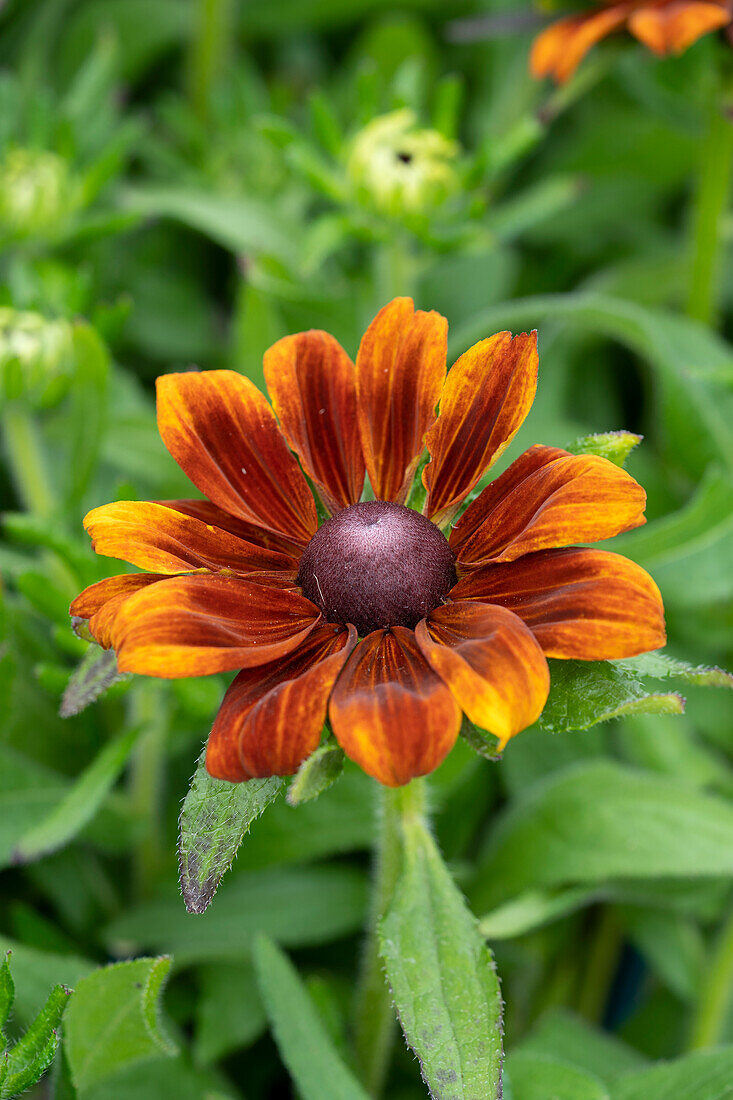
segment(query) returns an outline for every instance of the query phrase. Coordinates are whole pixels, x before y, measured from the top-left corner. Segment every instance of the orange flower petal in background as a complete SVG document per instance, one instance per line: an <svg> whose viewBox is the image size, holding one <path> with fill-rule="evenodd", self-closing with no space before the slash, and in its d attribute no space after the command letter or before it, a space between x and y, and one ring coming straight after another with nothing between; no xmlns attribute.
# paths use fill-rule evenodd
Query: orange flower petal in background
<svg viewBox="0 0 733 1100"><path fill-rule="evenodd" d="M682 53L702 36L731 23L733 16L725 4L695 0L674 0L658 7L646 6L630 15L628 21L629 30L645 45L660 56L671 53Z"/></svg>
<svg viewBox="0 0 733 1100"><path fill-rule="evenodd" d="M205 499L160 500L155 503L198 519L207 524L228 532L247 542L288 557L296 566L302 553L303 545L292 540L281 534L270 531L262 527L231 515Z"/></svg>
<svg viewBox="0 0 733 1100"><path fill-rule="evenodd" d="M158 581L167 579L165 575L143 573L121 575L105 579L88 587L70 605L70 613L73 617L88 620L91 633L101 647L108 649L112 644L111 631L115 615L121 604L137 592Z"/></svg>
<svg viewBox="0 0 733 1100"><path fill-rule="evenodd" d="M423 450L425 433L433 423L445 376L447 347L447 320L436 312L415 311L412 298L396 298L379 312L362 339L356 360L357 375L358 418L363 451L372 488L377 499L399 503L405 503L418 460Z"/></svg>
<svg viewBox="0 0 733 1100"><path fill-rule="evenodd" d="M440 764L455 742L461 723L461 713L450 692L424 659L417 646L414 632L402 627L395 627L390 630L377 630L359 642L338 679L331 698L329 713L334 733L345 752L369 774L387 786L399 786L432 771Z"/></svg>
<svg viewBox="0 0 733 1100"><path fill-rule="evenodd" d="M599 660L629 657L661 647L666 640L662 599L655 582L640 566L618 554L595 550L571 548L562 550L551 550L525 556L513 562L485 566L461 579L450 594L455 600L479 600L509 608L530 627L548 657Z"/></svg>
<svg viewBox="0 0 733 1100"><path fill-rule="evenodd" d="M451 519L460 503L491 465L499 458L522 424L533 402L537 384L538 357L536 332L512 337L509 332L501 332L475 345L459 358L448 374L441 399L438 419L426 435L426 445L432 459L423 471L423 483L428 491L427 516L440 527Z"/></svg>
<svg viewBox="0 0 733 1100"><path fill-rule="evenodd" d="M471 504L451 532L450 544L457 556L459 571L492 561L511 561L527 553L576 543L602 540L643 524L646 495L642 487L626 472L606 459L593 455L576 455L540 446L525 452Z"/></svg>
<svg viewBox="0 0 733 1100"><path fill-rule="evenodd" d="M589 50L600 41L622 26L633 7L632 3L618 3L584 15L572 16L553 23L534 40L530 56L530 71L535 78L551 76L559 83L564 83L571 77Z"/></svg>
<svg viewBox="0 0 733 1100"><path fill-rule="evenodd" d="M517 616L501 607L465 601L459 601L438 608L416 627L416 638L421 650L433 668L449 687L458 704L473 723L497 736L500 751L508 740L539 717L549 693L550 679L546 659L532 633Z"/></svg>
<svg viewBox="0 0 733 1100"><path fill-rule="evenodd" d="M357 421L355 371L353 363L335 338L323 331L312 330L281 339L264 354L264 370L267 387L284 435L290 446L299 456L306 472L313 480L326 507L332 513L360 500L365 470Z"/></svg>
<svg viewBox="0 0 733 1100"><path fill-rule="evenodd" d="M157 379L158 428L166 447L193 484L215 504L233 515L306 544L317 528L317 515L311 492L295 458L289 450L268 402L251 381L233 371L215 370L163 375Z"/></svg>
<svg viewBox="0 0 733 1100"><path fill-rule="evenodd" d="M315 628L297 651L285 659L264 667L242 671L230 685L214 724L207 747L206 763L208 772L216 778L237 782L257 777L294 774L303 760L317 748L326 715L328 699L337 677L357 641L355 628L327 624Z"/></svg>
<svg viewBox="0 0 733 1100"><path fill-rule="evenodd" d="M123 560L147 570L173 574L199 569L215 571L224 569L244 573L293 568L290 558L244 541L236 536L193 517L156 503L149 502L121 501L96 508L87 514L83 523L92 538L93 549L98 554Z"/></svg>
<svg viewBox="0 0 733 1100"><path fill-rule="evenodd" d="M257 666L289 654L304 640L320 619L320 611L295 589L269 587L250 578L216 575L197 575L166 579L133 595L122 604L115 616L111 631L112 643L117 653L119 670L166 678L182 678Z"/></svg>

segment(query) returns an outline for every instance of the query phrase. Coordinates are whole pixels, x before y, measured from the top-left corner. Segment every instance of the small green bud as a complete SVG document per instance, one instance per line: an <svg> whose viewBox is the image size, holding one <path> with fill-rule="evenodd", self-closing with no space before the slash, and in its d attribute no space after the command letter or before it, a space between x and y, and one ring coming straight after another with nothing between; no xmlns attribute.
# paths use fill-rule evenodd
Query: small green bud
<svg viewBox="0 0 733 1100"><path fill-rule="evenodd" d="M460 188L459 177L452 163L459 151L458 145L434 129L418 129L415 113L407 108L374 118L354 137L348 159L347 170L360 200L381 212L394 217L428 212L439 206Z"/></svg>
<svg viewBox="0 0 733 1100"><path fill-rule="evenodd" d="M53 152L15 147L6 151L0 163L0 234L13 239L54 236L62 229L79 206L81 197L78 185L71 175L66 160Z"/></svg>
<svg viewBox="0 0 733 1100"><path fill-rule="evenodd" d="M67 391L73 371L73 336L71 324L64 320L48 320L36 313L17 311L8 307L0 307L0 402L22 400L36 408L47 408L58 404Z"/></svg>

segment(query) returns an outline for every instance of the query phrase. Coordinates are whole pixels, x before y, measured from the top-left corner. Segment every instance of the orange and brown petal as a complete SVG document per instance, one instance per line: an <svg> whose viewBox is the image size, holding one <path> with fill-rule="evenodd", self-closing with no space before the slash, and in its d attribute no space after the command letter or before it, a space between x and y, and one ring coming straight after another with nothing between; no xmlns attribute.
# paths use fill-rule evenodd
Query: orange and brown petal
<svg viewBox="0 0 733 1100"><path fill-rule="evenodd" d="M324 331L313 330L282 338L264 354L264 370L267 387L282 430L290 446L299 456L306 472L313 480L326 507L332 513L358 501L361 495L365 470L357 421L355 367L338 341Z"/></svg>
<svg viewBox="0 0 733 1100"><path fill-rule="evenodd" d="M593 46L622 26L634 5L630 3L618 3L578 16L571 16L554 22L535 39L530 56L530 71L535 78L551 76L559 83L564 83L573 75L580 63Z"/></svg>
<svg viewBox="0 0 733 1100"><path fill-rule="evenodd" d="M606 459L593 455L572 455L553 447L535 446L524 453L471 504L452 530L449 542L457 556L459 574L491 561L502 562L512 561L528 553L606 539L643 524L646 495L642 487L626 472Z"/></svg>
<svg viewBox="0 0 733 1100"><path fill-rule="evenodd" d="M158 426L163 441L173 457L195 486L220 508L236 517L305 544L318 527L315 503L305 478L279 429L275 416L265 398L249 379L228 369L163 375L157 379Z"/></svg>
<svg viewBox="0 0 733 1100"><path fill-rule="evenodd" d="M160 500L155 503L200 520L205 524L221 529L249 543L284 556L297 566L303 549L303 543L231 515L204 498L191 498L174 500Z"/></svg>
<svg viewBox="0 0 733 1100"><path fill-rule="evenodd" d="M430 667L418 648L414 632L402 627L375 631L358 643L336 683L329 706L329 713L334 733L345 752L369 774L385 785L393 787L403 785L415 777L432 772L442 761L455 743L461 723L461 710L442 680Z"/></svg>
<svg viewBox="0 0 733 1100"><path fill-rule="evenodd" d="M379 312L362 339L356 362L358 419L363 452L370 481L376 498L397 503L405 503L419 458L423 450L425 435L435 420L437 406L445 378L447 346L447 320L436 312L415 311L412 298L396 298Z"/></svg>
<svg viewBox="0 0 733 1100"><path fill-rule="evenodd" d="M294 654L270 665L240 672L228 689L213 726L207 747L206 764L208 772L216 778L237 782L259 777L293 774L305 758L317 748L326 716L328 700L337 677L357 641L354 628L324 624L315 628Z"/></svg>
<svg viewBox="0 0 733 1100"><path fill-rule="evenodd" d="M111 632L116 612L125 601L138 592L156 582L166 579L168 575L141 573L121 575L105 579L90 586L77 596L70 606L70 615L76 619L88 620L89 630L99 645L106 649L110 648L112 644Z"/></svg>
<svg viewBox="0 0 733 1100"><path fill-rule="evenodd" d="M536 392L538 363L536 332L512 337L510 332L501 332L475 345L459 358L448 373L441 399L438 419L427 433L426 443L431 460L423 471L423 483L428 491L427 516L440 527L451 519L461 502L510 443L530 409Z"/></svg>
<svg viewBox="0 0 733 1100"><path fill-rule="evenodd" d="M651 50L660 56L682 53L704 35L730 24L733 16L728 4L695 0L673 0L658 6L646 5L629 15L628 26L632 34Z"/></svg>
<svg viewBox="0 0 733 1100"><path fill-rule="evenodd" d="M500 751L509 739L535 721L542 711L549 692L550 680L546 659L534 635L516 615L502 607L468 601L458 601L438 608L416 628L416 638L425 658L450 689L458 704L472 722L497 736Z"/></svg>
<svg viewBox="0 0 733 1100"><path fill-rule="evenodd" d="M119 670L164 678L177 678L202 675L262 665L290 654L302 643L320 619L320 611L294 588L269 586L247 577L225 576L219 574L171 577L149 586L126 599L116 612L110 630L111 643L117 653Z"/></svg>
<svg viewBox="0 0 733 1100"><path fill-rule="evenodd" d="M121 501L96 508L87 514L83 523L92 538L93 548L98 554L123 560L144 569L161 573L175 574L193 570L249 572L260 570L293 570L292 558L248 542L227 531L165 505L152 502Z"/></svg>
<svg viewBox="0 0 733 1100"><path fill-rule="evenodd" d="M457 600L475 600L498 604L511 610L529 626L548 657L594 660L615 659L634 656L664 646L666 639L663 602L655 582L640 566L618 554L579 548L532 553L513 562L485 566L461 579L450 594Z"/></svg>

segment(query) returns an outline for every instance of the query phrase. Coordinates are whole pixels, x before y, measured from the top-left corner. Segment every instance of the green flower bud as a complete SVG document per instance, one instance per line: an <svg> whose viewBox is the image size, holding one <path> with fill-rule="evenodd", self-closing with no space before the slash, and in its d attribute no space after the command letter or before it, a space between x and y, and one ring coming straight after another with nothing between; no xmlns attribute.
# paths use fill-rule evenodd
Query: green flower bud
<svg viewBox="0 0 733 1100"><path fill-rule="evenodd" d="M73 333L71 324L64 320L47 320L37 313L17 311L11 308L0 307L0 402L22 400L36 408L48 408L58 404L68 389L73 371Z"/></svg>
<svg viewBox="0 0 733 1100"><path fill-rule="evenodd" d="M13 238L53 235L62 229L79 205L80 197L78 185L71 176L67 162L55 153L21 148L8 149L0 163L0 234Z"/></svg>
<svg viewBox="0 0 733 1100"><path fill-rule="evenodd" d="M412 214L426 213L436 208L460 188L459 177L451 162L457 156L459 147L436 130L418 128L415 113L407 108L374 118L354 138L348 160L347 169L360 199L380 212L396 217Z"/></svg>

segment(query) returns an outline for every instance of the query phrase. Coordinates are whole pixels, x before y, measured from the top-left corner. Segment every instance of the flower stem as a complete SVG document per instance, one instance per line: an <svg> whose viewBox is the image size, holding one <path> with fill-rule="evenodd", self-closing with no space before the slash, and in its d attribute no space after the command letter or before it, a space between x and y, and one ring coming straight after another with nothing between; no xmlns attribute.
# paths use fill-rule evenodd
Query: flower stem
<svg viewBox="0 0 733 1100"><path fill-rule="evenodd" d="M232 37L232 26L233 6L230 0L197 0L188 54L189 84L190 98L195 111L200 118L208 118L210 113L212 89L222 72Z"/></svg>
<svg viewBox="0 0 733 1100"><path fill-rule="evenodd" d="M161 812L166 760L167 725L166 721L169 705L166 695L166 686L153 681L137 684L131 698L131 723L142 728L131 762L129 777L129 794L136 820L140 823L140 838L133 853L133 883L136 896L142 899L149 897L153 890L165 857L165 847L162 836Z"/></svg>
<svg viewBox="0 0 733 1100"><path fill-rule="evenodd" d="M615 914L612 909L606 907L601 911L592 940L578 1000L578 1013L593 1023L601 1023L606 1008L612 983L617 971L623 941L621 929Z"/></svg>
<svg viewBox="0 0 733 1100"><path fill-rule="evenodd" d="M354 1036L357 1067L367 1091L374 1097L381 1095L388 1068L394 1032L395 1017L390 993L379 954L378 930L394 896L402 865L402 827L412 818L423 816L425 801L424 781L416 779L405 787L393 789L379 786L378 827L374 850L374 874L370 915L359 983L357 989Z"/></svg>
<svg viewBox="0 0 733 1100"><path fill-rule="evenodd" d="M701 984L698 1001L693 1016L689 1044L689 1050L696 1050L708 1048L717 1045L721 1040L730 1005L733 1000L733 911L732 909L721 931L717 942L709 960L707 971Z"/></svg>
<svg viewBox="0 0 733 1100"><path fill-rule="evenodd" d="M717 321L719 308L719 271L722 253L722 223L727 210L733 170L733 124L728 114L717 103L710 111L707 131L701 150L700 168L693 206L691 232L691 249L687 311L688 315L706 324L713 324Z"/></svg>
<svg viewBox="0 0 733 1100"><path fill-rule="evenodd" d="M44 518L53 514L55 507L55 495L48 474L48 469L37 427L31 414L24 409L9 405L3 412L3 428L6 454L14 482L22 504L29 511Z"/></svg>

